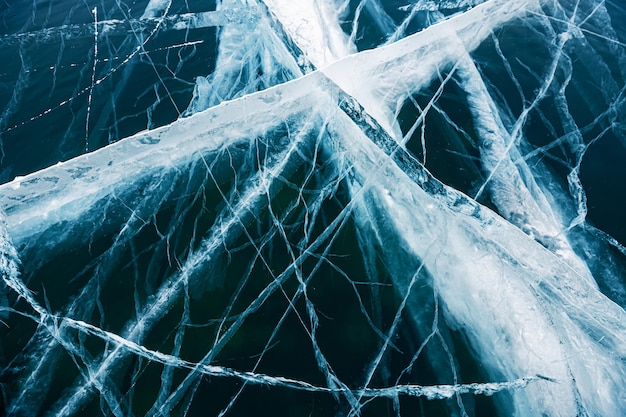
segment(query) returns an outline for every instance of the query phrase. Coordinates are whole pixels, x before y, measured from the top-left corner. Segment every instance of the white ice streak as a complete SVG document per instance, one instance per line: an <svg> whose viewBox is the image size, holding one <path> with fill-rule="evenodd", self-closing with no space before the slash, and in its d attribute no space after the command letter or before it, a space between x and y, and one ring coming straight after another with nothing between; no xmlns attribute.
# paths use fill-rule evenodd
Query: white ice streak
<svg viewBox="0 0 626 417"><path fill-rule="evenodd" d="M98 26L97 7L94 7L92 11L94 18L94 50L92 70L91 77L91 84L89 89L87 109L86 111L85 136L85 152L89 151L89 126L91 110L93 95L93 90L95 86L96 80L96 71L98 56Z"/></svg>
<svg viewBox="0 0 626 417"><path fill-rule="evenodd" d="M282 387L304 391L328 393L345 393L346 389L318 386L302 381L284 377L241 371L221 366L189 362L178 357L151 350L117 335L82 321L58 317L58 321L67 323L71 327L96 336L126 350L151 361L178 368L192 370L208 376L235 378L251 384ZM458 394L489 395L502 391L508 391L524 388L531 383L537 381L542 381L556 382L551 379L541 375L537 375L517 379L509 382L479 383L425 386L421 385L398 385L386 388L368 389L358 390L359 394L366 398L407 396L424 397L430 400L450 398ZM357 393L356 389L352 393Z"/></svg>
<svg viewBox="0 0 626 417"><path fill-rule="evenodd" d="M565 234L566 226L563 222L561 213L555 213L544 193L550 191L541 189L537 183L530 168L522 157L517 145L521 140L522 131L516 128L512 134L508 132L499 116L500 112L492 98L479 72L469 54L459 56L456 66L455 74L460 85L467 94L468 107L473 116L479 140L481 162L488 176L475 198L486 189L490 191L491 198L498 208L499 214L565 260L582 277L595 284L589 270L572 248ZM451 33L448 38L454 39L455 34ZM558 55L553 61L559 61ZM536 101L544 98L538 96Z"/></svg>
<svg viewBox="0 0 626 417"><path fill-rule="evenodd" d="M11 283L19 279L19 260L17 251L13 245L10 237L6 229L3 211L0 208L0 277L2 281L0 284L0 323L4 317L5 319L7 314L3 309L8 308L8 299L7 295L9 288L12 288Z"/></svg>
<svg viewBox="0 0 626 417"><path fill-rule="evenodd" d="M307 59L317 68L322 68L352 53L357 51L343 31L339 23L335 1L325 2L314 0L303 0L296 2L289 0L263 0L270 10L282 24L295 43L304 51Z"/></svg>
<svg viewBox="0 0 626 417"><path fill-rule="evenodd" d="M23 44L43 44L93 37L95 29L99 31L102 36L113 36L130 35L138 33L148 33L158 26L163 30L188 30L223 26L231 23L248 24L255 24L259 11L254 8L231 8L223 11L207 11L203 12L175 14L164 16L143 17L138 19L128 19L122 20L116 19L100 20L95 27L93 23L77 24L70 24L47 28L36 31L0 35L0 47L6 47Z"/></svg>
<svg viewBox="0 0 626 417"><path fill-rule="evenodd" d="M39 321L49 326L58 326L49 328L52 333L60 334L60 327L72 328L97 337L116 346L117 348L144 358L150 361L177 368L191 370L207 376L225 378L234 378L251 384L281 387L305 391L327 393L345 393L348 388L330 388L311 384L304 381L283 377L236 370L228 367L191 362L175 356L152 350L123 337L83 321L54 315L47 312L33 300L29 299L31 305L40 315ZM555 382L551 379L541 375L521 378L507 382L477 383L427 386L419 385L397 385L392 387L371 389L353 390L352 393L357 393L366 398L407 396L424 397L430 400L450 398L457 394L492 395L498 392L524 388L530 383L541 380Z"/></svg>
<svg viewBox="0 0 626 417"><path fill-rule="evenodd" d="M250 1L248 7L257 12L255 20L236 21L225 25L221 30L215 71L205 77L197 77L192 100L183 115L190 115L217 105L221 102L234 99L284 82L303 74L292 56L286 48L284 43L271 28L268 16L264 15L262 7L257 3ZM224 0L219 4L216 12L225 13L240 5L240 0Z"/></svg>
<svg viewBox="0 0 626 417"><path fill-rule="evenodd" d="M171 0L150 0L146 7L145 6L144 12L141 18L144 19L149 18L153 18L161 16L171 5Z"/></svg>

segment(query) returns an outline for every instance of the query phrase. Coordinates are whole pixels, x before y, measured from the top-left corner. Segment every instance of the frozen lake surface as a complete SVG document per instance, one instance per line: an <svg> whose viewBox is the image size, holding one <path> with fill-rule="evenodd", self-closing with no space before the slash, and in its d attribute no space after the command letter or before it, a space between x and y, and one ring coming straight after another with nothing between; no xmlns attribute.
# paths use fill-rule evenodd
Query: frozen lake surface
<svg viewBox="0 0 626 417"><path fill-rule="evenodd" d="M142 0L131 3L109 0L75 2L50 0L16 5L0 2L0 415L19 416L582 416L626 416L626 27L626 8L617 1L495 0L482 1L370 0Z"/></svg>

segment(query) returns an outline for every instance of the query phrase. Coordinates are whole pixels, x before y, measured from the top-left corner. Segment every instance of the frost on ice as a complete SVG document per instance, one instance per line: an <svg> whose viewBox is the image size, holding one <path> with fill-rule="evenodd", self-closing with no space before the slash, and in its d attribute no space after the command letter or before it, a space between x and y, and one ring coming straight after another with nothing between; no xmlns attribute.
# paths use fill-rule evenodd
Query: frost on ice
<svg viewBox="0 0 626 417"><path fill-rule="evenodd" d="M621 25L626 13L616 2L530 0L448 1L224 0L218 2L161 0L127 3L101 2L52 2L0 8L0 269L0 408L9 416L155 415L476 416L621 416L626 414L626 233L621 214L625 206L626 34Z"/></svg>

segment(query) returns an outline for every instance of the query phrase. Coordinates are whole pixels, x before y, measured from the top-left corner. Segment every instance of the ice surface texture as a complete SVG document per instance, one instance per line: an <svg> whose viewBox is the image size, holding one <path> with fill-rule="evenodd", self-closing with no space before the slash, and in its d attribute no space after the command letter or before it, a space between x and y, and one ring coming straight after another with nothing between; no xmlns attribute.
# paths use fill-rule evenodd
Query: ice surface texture
<svg viewBox="0 0 626 417"><path fill-rule="evenodd" d="M209 415L362 416L626 416L626 225L621 217L626 204L626 33L622 26L626 11L614 2L530 0L453 1L223 0L218 2L158 0L125 3L103 0L96 2L35 2L27 6L0 5L0 294L0 411L11 416L204 416Z"/></svg>

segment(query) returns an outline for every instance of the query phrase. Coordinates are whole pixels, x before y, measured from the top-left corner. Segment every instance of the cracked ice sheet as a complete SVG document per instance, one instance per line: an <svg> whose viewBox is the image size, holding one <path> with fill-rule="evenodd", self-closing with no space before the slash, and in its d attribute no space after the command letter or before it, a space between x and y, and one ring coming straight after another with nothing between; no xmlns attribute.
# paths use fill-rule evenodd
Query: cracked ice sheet
<svg viewBox="0 0 626 417"><path fill-rule="evenodd" d="M536 5L535 1L524 1L516 2L493 0L484 3L468 11L433 25L414 35L405 38L395 43L351 56L322 71L350 95L358 99L361 104L383 127L387 131L399 140L400 136L394 116L406 98L427 85L445 70L450 68L461 56L476 48L497 26L520 17L527 13L529 7ZM419 55L419 66L415 61ZM459 38L462 42L462 46L458 43Z"/></svg>
<svg viewBox="0 0 626 417"><path fill-rule="evenodd" d="M247 148L244 143L238 150L236 144L250 141L268 131L271 125L284 123L275 119L277 108L285 118L296 120L309 110L329 100L329 96L318 93L323 90L323 77L315 76L301 79L294 84L278 87L233 101L180 120L169 126L141 133L97 151L24 177L19 177L2 187L2 205L14 244L23 251L52 249L61 242L70 241L83 242L93 232L80 226L84 224L101 223L106 233L106 224L110 222L112 227L132 217L143 218L150 216L151 206L145 207L146 212L136 212L132 209L141 204L145 198L154 198L158 202L172 193L169 177L202 159L210 161L218 183L222 181L219 176L229 168L238 165ZM117 220L107 212L110 205L127 207Z"/></svg>
<svg viewBox="0 0 626 417"><path fill-rule="evenodd" d="M542 242L551 246L592 281L594 280L563 237L564 226L556 219L543 194L532 181L532 177L527 168L514 166L508 162L514 141L503 126L497 115L498 111L468 53L494 29L505 21L516 19L539 6L535 3L488 2L471 11L434 26L395 45L386 53L381 49L357 57L358 66L350 58L323 71L328 75L340 74L340 79L334 78L346 90L356 94L369 111L389 130L386 120L394 118L395 106L413 92L420 89L454 62L454 67L464 80L463 85L469 96L471 110L477 113L477 124L481 132L484 166L491 170L493 179L490 188L499 204L500 211L507 219L523 219L515 223ZM304 32L324 33L317 19L310 20L299 16L319 16L320 11L311 10L307 13L290 13L290 8L284 4L269 2L271 7L283 24L289 27L305 27ZM408 60L415 52L429 58L420 60L420 64L416 69L421 73L415 74L410 72L414 65ZM307 36L294 36L306 52L313 50ZM385 92L385 97L365 98L373 91ZM372 85L376 74L385 73L385 78L379 78L381 85ZM441 32L449 33L440 43L435 43L434 36L438 37ZM476 22L489 21L490 25L481 24L480 31L476 31ZM343 55L325 51L336 60ZM413 85L405 85L398 80L411 80ZM529 179L530 184L525 184L521 177ZM366 80L363 85L357 84L359 79ZM524 172L517 173L517 168Z"/></svg>
<svg viewBox="0 0 626 417"><path fill-rule="evenodd" d="M56 13L65 6L56 4L32 10L32 16L24 9L10 8L3 16L4 29L9 32L0 36L5 41L0 49L1 60L5 63L0 71L0 101L3 108L0 123L2 146L1 152L3 168L0 174L3 182L18 175L23 175L114 142L137 132L170 123L179 117L191 97L195 76L204 75L211 70L216 28L206 24L238 24L242 21L255 23L249 16L255 11L220 13L205 10L211 6L206 4L198 12L188 13L199 6L192 1L174 5L157 17L140 20L141 4L137 3L128 9L112 2L104 1L92 5L76 4L62 13ZM43 150L27 158L20 157L32 146L31 138L37 138L37 147ZM84 140L78 141L79 131L83 132Z"/></svg>
<svg viewBox="0 0 626 417"><path fill-rule="evenodd" d="M415 183L364 136L341 120L337 127L338 147L335 151L348 159L351 170L351 191L357 220L362 228L377 230L361 245L378 247L385 255L386 264L402 293L414 291L416 285L397 259L399 250L416 257L433 276L433 287L449 316L448 326L466 331L472 345L493 378L510 378L516 375L548 374L560 384L541 383L513 393L514 405L504 405L512 415L535 415L568 416L589 413L593 415L618 415L623 411L626 395L622 382L626 377L626 312L603 295L589 281L517 229L475 202L442 185L433 187L436 191L427 193L417 185L434 181L427 177ZM415 317L419 317L420 305L408 305ZM419 218L414 215L415 207L423 208Z"/></svg>
<svg viewBox="0 0 626 417"><path fill-rule="evenodd" d="M486 356L483 363L497 362L491 366L494 377L508 377L521 372L549 373L561 381L569 381L569 375L557 366L551 363L554 354L559 361L564 359L556 353L560 350L552 345L558 345L551 328L552 323L545 323L540 328L545 329L546 334L534 332L522 332L522 339L512 339L518 330L542 323L545 312L534 304L535 298L526 294L527 299L520 298L529 291L515 280L505 281L503 290L494 292L495 285L502 276L514 275L519 266L515 262L511 265L494 251L494 241L497 249L497 239L507 241L514 238L522 253L526 247L533 255L529 259L537 259L541 266L530 265L531 270L542 270L542 282L550 282L543 277L544 273L566 279L569 274L562 264L550 256L537 258L536 251L541 249L517 230L500 222L488 212L476 219L476 214L481 213L481 209L473 203L452 191L439 195L429 197L400 171L392 166L389 162L349 120L344 116L339 115L338 119L328 118L330 128L337 132L340 147L344 146L345 137L351 137L349 151L344 149L335 153L346 156L350 163L352 175L358 182L365 182L365 192L359 191L353 185L354 199L358 213L363 210L382 210L393 214L392 219L396 219L401 226L392 226L400 232L391 235L402 235L416 256L425 260L428 269L436 276L441 276L445 284L435 281L435 287L453 320L463 320L452 325L466 326L476 332L475 340L483 340L489 332L497 332L487 338L491 340L508 339L510 343L505 343L492 352L483 346L481 350ZM541 406L557 415L563 407L557 409L550 398L571 398L571 392L566 388L556 392L551 386L552 382L547 390L544 386L539 392L550 394L538 395L529 389L530 393L515 397L517 406L523 411L527 406L526 401L547 402ZM417 202L420 207L427 207L432 213L425 218L420 230L410 231L406 230L406 224L415 224L415 219L408 223L406 210L411 210ZM432 387L433 394L427 394L429 389L413 388L414 392L429 396L446 396L458 391L453 387L441 387L439 391ZM399 386L387 391L358 391L360 396L378 395L383 396L405 392L406 388ZM533 352L532 358L538 357L542 359L521 368L510 369L510 363L520 363L524 364L528 362L514 356L519 355L526 355L528 351ZM440 210L451 200L461 200L461 207L453 207L455 217L440 217L446 210ZM516 320L505 320L510 314L502 314L501 308L498 315L490 316L495 310L494 304L499 307L503 302L512 308L512 317L520 317ZM262 375L249 375L245 377L260 383L292 383L285 380L273 380ZM616 329L617 335L604 341L604 345L614 349L618 348L623 331ZM614 320L621 322L621 317L618 310L617 317L600 318L606 316L607 312L603 306L603 316L595 312L595 320L605 320L605 325L614 325ZM549 293L553 298L568 297L568 289L557 288ZM588 299L594 298L593 289L586 288L584 284L576 290ZM216 369L208 370L212 375L232 375L232 371ZM164 360L162 356L151 357L150 353L133 346L131 337L132 352L138 350L152 359ZM453 258L457 260L452 271L446 260L441 264L436 260L440 257L447 260ZM499 384L474 387L478 390L498 390ZM419 240L429 246L434 242L436 247L424 249L414 244ZM460 288L464 294L470 293L474 295L470 300L456 295ZM467 253L467 247L476 247L485 245L487 249L476 249L477 253ZM591 326L588 317L583 313L578 322ZM358 214L358 218L377 218L384 222L386 218L374 215L363 216ZM510 256L515 259L526 259L529 255L517 253ZM70 322L72 326L94 330L89 326ZM487 231L491 223L496 223L496 230L492 234ZM449 278L458 276L463 281L450 283ZM485 304L489 294L498 298ZM405 288L408 284L398 281L397 288ZM570 328L557 324L558 328L574 331L575 327ZM437 254L434 260L430 261L430 253L434 250ZM489 316L492 320L486 328L484 318ZM434 232L436 239L424 239L424 235L429 236ZM611 303L600 296L599 304ZM466 230L468 221L470 225L480 219L477 225L471 226ZM476 324L470 317L481 317ZM548 265L553 265L554 270L545 271ZM463 282L473 284L466 290ZM481 264L476 264L475 257L483 260ZM453 304L451 300L460 300L460 305ZM441 232L447 234L447 238L441 239ZM452 226L458 223L461 225L459 230ZM603 405L610 411L611 403ZM363 162L373 160L371 166ZM418 234L420 239L413 238L413 234ZM567 415L571 410L566 409L563 415ZM357 195L363 192L363 200ZM508 355L513 355L515 360L511 360ZM532 401L524 398L531 395ZM399 277L402 271L395 271ZM505 268L505 272L500 272L500 268ZM486 237L481 230L488 232ZM447 227L441 227L442 221ZM449 244L439 248L445 242ZM154 305L163 305L160 301ZM395 178L390 182L387 178ZM405 199L412 200L408 204ZM392 264L387 267L394 269ZM585 336L584 332L578 339ZM493 275L486 271L493 271Z"/></svg>
<svg viewBox="0 0 626 417"><path fill-rule="evenodd" d="M467 236L471 237L475 235L480 235L478 239L480 240L483 236L481 234L476 232L476 229L471 229L474 231L466 232L464 229L457 233L456 229L451 230L451 238L452 236L451 242L456 242L458 239L462 244L458 247L452 244L447 253L452 258L457 259L468 260L469 263L468 255L464 257L455 253L465 249L468 237ZM408 206L403 209L400 209L392 204L388 201L384 203L379 203L378 200L381 197L376 197L376 194L380 194L381 192L376 190L372 192L373 196L371 200L374 204L386 210L382 212L385 214L377 218L382 221L388 216L389 210L393 209L392 212L397 213L404 211L405 213L411 209L409 207L413 207L412 204L416 201L422 201L420 198L405 204ZM463 311L463 308L451 307L447 304L453 304L454 299L444 299L444 302L446 302L447 307L451 315L451 321L453 324L455 320L459 320L457 316L459 310ZM375 149L364 153L363 158L357 158L357 161L352 163L358 168L363 165L363 159L371 159L373 155L377 154ZM463 316L464 323L470 323L466 325L470 327L476 325L479 333L484 330L480 325L481 323L475 324L476 319L471 316L466 316L468 317ZM522 240L520 244L523 248L527 248L531 253L531 259L534 254L534 250L538 247L537 246ZM358 173L361 172L366 172L368 177L372 173L377 171L371 167L370 167L365 164L365 167L361 169L354 169L353 171ZM507 334L507 331L510 331L510 323L501 320L497 323L505 329L505 334ZM489 268L491 268L491 260L487 260L478 266ZM395 188L401 189L398 191L400 194L404 192L404 186L408 187L409 185L405 183L407 181L401 183L403 184ZM375 177L372 181L374 184L381 183L385 184L385 187L390 188L386 182L380 181ZM392 229L401 231L391 236L401 235L405 233L400 227L396 226ZM523 403L524 399L524 394L519 394L521 395L516 395L516 401ZM453 290L441 291L439 292L447 295L446 296L454 294L454 289ZM420 247L416 247L412 246L411 250L416 253L424 253L420 251ZM483 295L486 299L490 301L489 303L490 309L494 303L492 299L489 299L488 295ZM398 286L399 288L403 289L407 287L407 283L399 283ZM450 268L448 265L439 266L443 272L448 271L446 268ZM434 270L438 272L437 265L433 266L431 261L429 270L430 269ZM429 250L427 250L425 255L419 256L428 259L430 258L427 255L431 254ZM545 259L546 265L550 265L555 260ZM468 314L475 310L479 312L482 311L479 309L469 309L469 312L465 311L463 312ZM548 367L558 374L560 371L558 367L552 368ZM401 173L393 171L395 172L391 173L399 178L401 177ZM527 295L522 285L519 289L521 293ZM469 208L473 210L474 214L478 210L470 204ZM476 301L471 301L467 303L467 305L475 307L474 303ZM580 321L581 323L585 323L589 318L583 317ZM598 302L598 306L607 302L603 299ZM560 327L564 329L569 329L566 324ZM609 327L612 326L611 320L607 320L607 323L609 323ZM554 273L558 275L561 271L557 268L556 272ZM450 390L454 391L454 389L450 387L447 387L448 393ZM589 408L597 406L597 404L590 404ZM489 362L489 358L492 358L487 354L488 359L485 359L485 362ZM507 295L506 288L502 290L505 295ZM401 197L398 197L398 201L404 202ZM498 356L496 353L495 357L494 361L497 361ZM407 214L407 219L413 220L413 217L409 217ZM487 255L492 254L493 253L487 250ZM488 276L487 281L494 278ZM453 197L458 200L459 196L455 197L453 193ZM537 321L545 324L541 319ZM494 368L498 369L498 365L494 365ZM473 337L473 339L481 339L478 337ZM502 373L499 372L497 376L501 376ZM621 329L617 333L622 334ZM400 292L406 293L405 289ZM599 334L603 333L603 331L598 331ZM610 412L610 410L603 410L606 412ZM528 248L524 245L531 245ZM607 403L607 407L610 407L610 404ZM514 243L519 243L516 239ZM455 278L459 279L460 278L455 275ZM506 367L510 366L507 363L505 366ZM393 387L390 391L392 392L394 391ZM565 395L566 397L568 396L566 391ZM503 267L502 269L510 270ZM618 393L617 399L620 398ZM350 149L350 153L354 150ZM413 241L418 239L410 239ZM399 391L401 387L397 387ZM470 287L469 290L470 290L474 287ZM369 229L363 228L367 231ZM552 404L549 400L548 403ZM345 129L349 129L346 126ZM357 197L356 201L359 201ZM410 224L410 221L406 222ZM461 237L457 237L458 234ZM527 259L525 257L521 259ZM389 263L393 263L393 260ZM454 272L460 272L455 270ZM505 282L511 282L510 280ZM512 283L511 286L515 286ZM519 307L522 309L523 311L523 307ZM531 313L535 313L532 310ZM513 381L511 384L515 384ZM447 389L445 387L441 389ZM539 395L537 398L541 398ZM360 175L365 175L364 173ZM437 216L433 218L438 218ZM536 250L541 250L540 248ZM393 265L391 267L393 270ZM461 280L461 285L463 282ZM481 280L477 282L482 282ZM583 293L585 291L580 291ZM468 275L475 276L470 274ZM367 194L368 196L371 194ZM402 206L403 204L399 204ZM401 218L404 216L400 216ZM403 238L399 238L400 240ZM492 269L488 269L489 271ZM69 348L71 349L71 345ZM551 395L547 395L548 397ZM523 404L521 407L523 408ZM339 135L342 137L344 136ZM411 193L408 194L412 195ZM512 282L515 283L515 281ZM480 345L480 343L477 344ZM488 217L490 216L485 216ZM463 267L458 267L461 268ZM441 274L444 275L446 274ZM459 281L454 281L457 282ZM557 294L558 296L558 291ZM595 297L590 297L593 298ZM478 306L481 307L483 306ZM584 341L584 336L583 339ZM618 351L620 350L615 350ZM497 378L492 378L495 379ZM444 391L439 391L442 392Z"/></svg>
<svg viewBox="0 0 626 417"><path fill-rule="evenodd" d="M347 158L356 182L352 187L358 218L389 222L389 218L376 215L381 212L392 213L392 226L375 224L374 228L383 229L386 236L401 236L415 256L424 260L426 267L437 279L434 286L452 320L451 325L474 330L469 332L485 365L489 364L493 377L514 380L518 374L549 374L558 381L570 381L565 385L542 387L514 396L519 413L528 407L544 409L553 415L568 415L572 410L560 405L563 400L572 407L575 402L570 384L582 378L576 373L598 368L592 364L579 365L582 370L563 360L565 356L576 355L578 347L571 347L573 338L584 350L594 352L593 360L609 361L612 355L606 355L605 350L622 355L619 350L623 340L623 329L614 325L623 321L623 311L583 282L550 254L542 255L542 249L518 231L451 190L428 196L387 160L345 116L327 120L339 141L339 149L332 152ZM585 397L585 407L602 409L608 416L615 405L608 398L622 398L609 387L602 390L600 405ZM599 347L588 340L587 329L594 333L604 333L604 326L610 326L615 334L606 338ZM543 302L563 298L568 317L555 319L556 312ZM618 362L614 363L613 374L591 377L597 382L623 378ZM416 204L428 209L426 216L419 224L409 213ZM598 311L581 310L577 297L595 301ZM535 271L531 277L519 277L521 268L526 276L528 268ZM532 259L534 263L519 265L520 259ZM454 206L446 209L449 200L456 200ZM408 283L399 281L398 288L406 288ZM348 150L344 142L346 137L351 137ZM365 191L359 191L359 183L365 183ZM571 379L567 369L570 365L574 374ZM407 230L407 223L420 228ZM486 346L480 345L483 340L492 341ZM394 271L394 276L402 276L402 271ZM501 344L492 345L493 340L502 340ZM562 281L569 281L569 286L563 288ZM472 294L469 299L457 294ZM427 247L414 246L422 241ZM394 265L392 260L388 266L393 271ZM511 312L502 311L505 304ZM389 226L397 231L389 234ZM541 296L537 302L535 291ZM503 282L501 277L512 277ZM502 254L499 247L507 248ZM397 387L397 393L405 389ZM517 242L511 247L510 240ZM450 264L449 259L457 260Z"/></svg>
<svg viewBox="0 0 626 417"><path fill-rule="evenodd" d="M463 54L476 48L496 27L527 14L529 8L539 6L534 0L511 2L494 0L483 3L472 9L426 29L421 33L408 37L387 48L383 47L342 60L342 64L327 66L355 52L353 40L347 37L338 25L341 16L331 12L332 8L323 2L306 1L294 6L291 2L279 0L266 0L266 4L315 66L319 68L345 91L357 98L369 113L390 133L396 137L400 134L393 119L398 106L409 95L429 83L443 70L459 59ZM420 65L415 65L414 54L421 56ZM453 39L457 36L462 40L460 44ZM418 11L421 7L416 3L415 7ZM440 33L450 33L444 37Z"/></svg>
<svg viewBox="0 0 626 417"><path fill-rule="evenodd" d="M161 178L162 164L178 166L187 162L199 146L205 146L199 138L211 136L214 153L221 145L218 140L225 135L202 131L205 125L215 121L232 127L232 118L246 122L244 126L254 125L257 130L239 132L236 137L252 137L264 129L264 124L270 123L274 109L271 105L280 101L286 116L292 111L300 111L320 99L317 95L307 96L308 92L323 89L313 77L306 77L306 81L300 81L227 104L209 113L199 114L191 120L182 119L168 127L140 134L98 152L26 177L21 177L3 186L6 190L2 196L15 243L20 247L25 246L27 241L37 242L32 238L44 232L49 225L66 223L75 224L84 212L106 200L108 196L115 196L117 184L130 176L137 179L154 177ZM438 30L471 33L471 41L474 46L489 33L489 29L475 23L486 16L490 16L494 26L517 16L506 3L494 2L475 8L464 15L458 16L397 43L375 51L359 53L338 62L323 71L324 75L341 75L339 81L343 90L354 93L365 108L374 101L361 97L367 89L354 90L355 84L345 85L347 80L370 79L375 83L369 87L374 91L385 91L393 97L386 103L396 103L413 91L418 90L436 77L440 70L466 54L455 39L445 39L438 43L433 43ZM413 58L416 53L429 57L429 61L417 66L413 65ZM375 76L383 67L392 69L389 78ZM379 115L381 107L376 100L375 109L370 114ZM100 185L106 177L107 186L94 187L95 183ZM519 13L522 7L517 5L512 9ZM96 166L103 172L89 172ZM47 206L47 211L41 212L39 206ZM133 206L132 201L124 201L127 206ZM179 154L183 162L174 160ZM377 119L383 126L386 119ZM417 73L407 70L417 67ZM180 131L185 132L183 137L178 137ZM394 80L392 89L388 79ZM259 109L254 117L252 109ZM133 193L123 190L131 198ZM477 33L475 28L479 27L483 30ZM32 204L33 200L38 202L37 207ZM180 145L189 142L189 147ZM293 109L288 103L295 103ZM167 154L169 159L161 157Z"/></svg>

